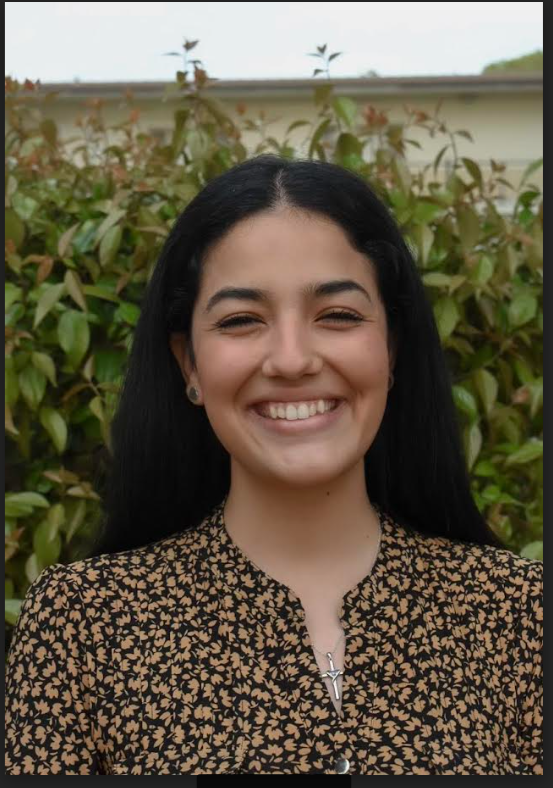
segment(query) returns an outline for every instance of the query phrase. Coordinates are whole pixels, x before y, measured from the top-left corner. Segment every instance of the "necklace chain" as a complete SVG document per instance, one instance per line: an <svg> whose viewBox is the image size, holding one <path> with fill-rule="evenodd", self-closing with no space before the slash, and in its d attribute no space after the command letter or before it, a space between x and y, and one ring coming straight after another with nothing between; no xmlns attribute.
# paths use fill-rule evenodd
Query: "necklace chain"
<svg viewBox="0 0 553 788"><path fill-rule="evenodd" d="M339 636L338 640L333 648L330 652L332 655L338 644L343 637L345 637L344 633L343 633ZM328 651L323 653L317 649L313 646L314 650L319 654L326 657L327 653L329 653Z"/></svg>
<svg viewBox="0 0 553 788"><path fill-rule="evenodd" d="M321 674L321 678L327 678L331 680L335 700L341 702L340 690L338 686L338 679L344 675L344 669L337 669L333 660L333 653L341 639L346 636L342 633L339 638L332 651L328 651L324 654L313 646L313 649L322 656L325 656L329 663L329 668ZM379 528L379 534L376 552L368 574L371 574L375 563L380 551L382 532L380 518L377 517Z"/></svg>
<svg viewBox="0 0 553 788"><path fill-rule="evenodd" d="M379 532L377 546L373 560L369 570L368 575L371 574L375 564L380 552L382 535L382 529L380 521L380 518L377 513L378 530ZM322 656L329 658L326 656L330 653L332 657L335 650L342 638L347 636L342 632L338 639L336 643L330 652L329 651L321 652L320 650L316 649L314 645L312 646L315 651Z"/></svg>

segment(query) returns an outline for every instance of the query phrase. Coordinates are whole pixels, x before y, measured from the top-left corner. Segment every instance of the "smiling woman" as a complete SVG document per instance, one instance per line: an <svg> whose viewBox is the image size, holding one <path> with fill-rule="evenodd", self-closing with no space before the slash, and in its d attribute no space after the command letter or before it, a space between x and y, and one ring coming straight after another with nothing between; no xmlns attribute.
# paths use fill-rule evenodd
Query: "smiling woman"
<svg viewBox="0 0 553 788"><path fill-rule="evenodd" d="M83 561L47 568L29 590L12 643L7 682L7 774L344 774L541 775L541 562L519 558L500 545L472 499L444 355L417 268L393 218L365 181L334 164L259 156L210 181L176 221L149 284L113 429L113 461L105 493L106 523L93 552Z"/></svg>

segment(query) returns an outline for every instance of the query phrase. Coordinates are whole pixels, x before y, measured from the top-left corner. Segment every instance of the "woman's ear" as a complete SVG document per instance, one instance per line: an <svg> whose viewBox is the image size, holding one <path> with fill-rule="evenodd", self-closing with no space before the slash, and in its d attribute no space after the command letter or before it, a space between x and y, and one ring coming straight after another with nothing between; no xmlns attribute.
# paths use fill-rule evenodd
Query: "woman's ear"
<svg viewBox="0 0 553 788"><path fill-rule="evenodd" d="M170 334L170 348L179 366L185 382L186 386L192 382L193 373L188 351L188 344L186 336L184 333L177 333L175 332Z"/></svg>

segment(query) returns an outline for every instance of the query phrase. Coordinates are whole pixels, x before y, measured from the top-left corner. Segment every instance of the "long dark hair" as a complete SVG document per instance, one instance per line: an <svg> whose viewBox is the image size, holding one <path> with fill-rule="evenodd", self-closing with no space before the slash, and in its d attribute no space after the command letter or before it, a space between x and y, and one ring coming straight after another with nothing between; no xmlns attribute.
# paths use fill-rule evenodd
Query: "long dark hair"
<svg viewBox="0 0 553 788"><path fill-rule="evenodd" d="M103 488L104 518L101 531L89 555L117 552L150 543L197 525L223 500L230 487L230 456L215 435L205 412L187 399L183 377L169 346L169 334L175 330L191 337L191 317L200 286L202 263L209 248L243 218L284 205L327 216L343 228L353 246L373 261L392 342L397 349L393 384L381 426L364 459L367 492L371 501L402 523L421 532L483 544L502 546L480 513L471 494L450 377L431 308L412 255L393 216L364 179L335 164L308 160L290 160L268 154L249 159L210 181L179 216L163 248L147 288L112 429L112 456ZM194 350L190 347L191 362L195 365Z"/></svg>

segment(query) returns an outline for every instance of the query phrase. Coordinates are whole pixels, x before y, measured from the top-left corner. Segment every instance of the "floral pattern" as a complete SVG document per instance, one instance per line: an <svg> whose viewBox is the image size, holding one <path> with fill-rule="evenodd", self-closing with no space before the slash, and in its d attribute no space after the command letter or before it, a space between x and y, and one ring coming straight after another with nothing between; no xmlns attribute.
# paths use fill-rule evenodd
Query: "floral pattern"
<svg viewBox="0 0 553 788"><path fill-rule="evenodd" d="M374 570L343 597L341 619L347 639L340 714L334 706L314 657L301 602L294 592L259 569L232 540L223 523L224 500L199 526L141 548L46 568L29 589L14 633L7 666L6 703L6 774L294 774L425 775L542 775L541 703L542 563L518 557L507 550L426 536L399 523L377 505L383 535Z"/></svg>

